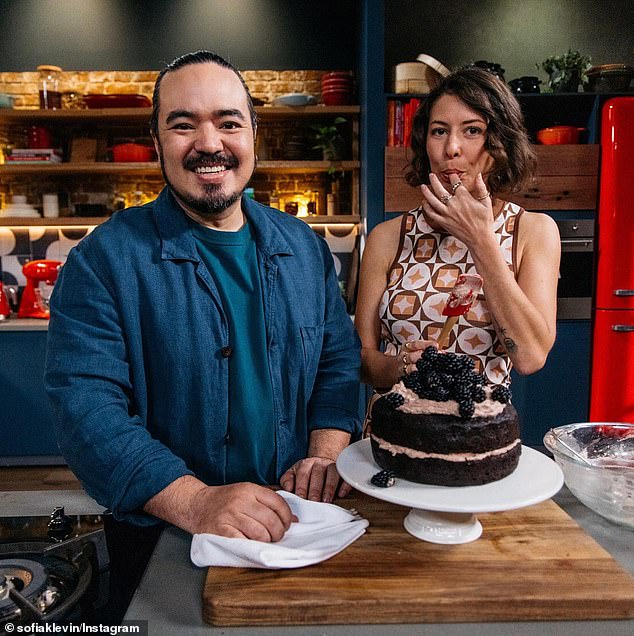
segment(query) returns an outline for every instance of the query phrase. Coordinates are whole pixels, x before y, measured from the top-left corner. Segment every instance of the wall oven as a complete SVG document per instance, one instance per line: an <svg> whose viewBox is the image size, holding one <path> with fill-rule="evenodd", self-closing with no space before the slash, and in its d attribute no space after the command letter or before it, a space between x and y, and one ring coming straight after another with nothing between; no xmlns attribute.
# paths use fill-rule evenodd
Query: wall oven
<svg viewBox="0 0 634 636"><path fill-rule="evenodd" d="M595 221L591 219L560 219L556 221L559 229L561 241L561 258L557 297L557 318L561 320L590 320L592 313L592 301L594 285L594 231Z"/></svg>

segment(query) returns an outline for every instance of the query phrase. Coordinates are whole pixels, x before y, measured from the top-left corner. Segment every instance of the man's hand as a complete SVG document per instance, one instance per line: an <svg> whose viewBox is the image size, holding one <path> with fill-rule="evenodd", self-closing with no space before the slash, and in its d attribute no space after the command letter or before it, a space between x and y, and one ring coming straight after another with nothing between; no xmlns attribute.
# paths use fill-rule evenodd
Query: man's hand
<svg viewBox="0 0 634 636"><path fill-rule="evenodd" d="M353 489L348 484L342 481L338 491L337 487L340 481L340 477L336 469L336 465L334 460L322 457L309 457L297 462L283 474L280 480L280 484L283 489L304 498L314 501L332 502L337 490L337 496L342 497L348 494Z"/></svg>
<svg viewBox="0 0 634 636"><path fill-rule="evenodd" d="M311 432L307 458L297 462L282 475L280 483L283 489L313 501L331 502L334 498L340 478L336 468L335 461L339 454L350 443L350 434L344 431L333 429L318 429ZM341 498L346 495L353 489L343 481L336 494Z"/></svg>
<svg viewBox="0 0 634 636"><path fill-rule="evenodd" d="M268 542L279 541L295 519L286 501L269 488L250 483L240 483L222 486L208 486L191 476L185 476L178 479L148 501L144 507L145 511L193 534L200 533L209 533L232 538L244 538Z"/></svg>

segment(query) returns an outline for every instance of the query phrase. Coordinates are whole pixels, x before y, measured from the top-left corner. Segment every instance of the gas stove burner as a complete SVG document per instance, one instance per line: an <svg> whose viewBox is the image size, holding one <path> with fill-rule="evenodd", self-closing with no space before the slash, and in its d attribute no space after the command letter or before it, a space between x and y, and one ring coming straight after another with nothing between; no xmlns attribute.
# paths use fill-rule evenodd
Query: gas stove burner
<svg viewBox="0 0 634 636"><path fill-rule="evenodd" d="M29 555L28 558L8 558L0 559L0 625L7 622L24 623L63 620L72 610L77 601L86 591L92 575L92 569L88 560L79 566L54 556Z"/></svg>
<svg viewBox="0 0 634 636"><path fill-rule="evenodd" d="M63 508L57 507L48 520L44 517L0 519L0 635L5 624L24 625L50 623L70 623L80 620L90 619L96 609L103 606L107 599L108 569L109 562L101 518L84 517L72 519L65 516Z"/></svg>

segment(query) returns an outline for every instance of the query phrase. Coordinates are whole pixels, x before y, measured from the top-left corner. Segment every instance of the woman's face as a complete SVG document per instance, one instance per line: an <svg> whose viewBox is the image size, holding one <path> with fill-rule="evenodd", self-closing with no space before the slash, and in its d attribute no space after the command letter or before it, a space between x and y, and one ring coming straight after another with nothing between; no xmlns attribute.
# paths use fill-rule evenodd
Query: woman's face
<svg viewBox="0 0 634 636"><path fill-rule="evenodd" d="M426 148L432 172L436 174L447 190L451 192L450 175L457 174L463 184L470 192L474 191L476 175L481 172L486 184L487 174L493 166L494 160L485 148L485 143L487 136L487 123L483 116L470 108L455 95L445 94L436 101L431 110L426 143Z"/></svg>

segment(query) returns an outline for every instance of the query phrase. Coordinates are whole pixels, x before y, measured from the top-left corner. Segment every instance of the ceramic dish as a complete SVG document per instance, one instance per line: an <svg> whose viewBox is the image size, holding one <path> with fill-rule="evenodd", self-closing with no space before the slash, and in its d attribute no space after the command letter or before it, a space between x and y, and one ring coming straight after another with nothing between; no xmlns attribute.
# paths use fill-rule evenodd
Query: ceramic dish
<svg viewBox="0 0 634 636"><path fill-rule="evenodd" d="M83 95L83 100L88 109L110 108L126 108L149 107L152 105L151 100L143 95L133 94L111 94L103 95L93 94Z"/></svg>
<svg viewBox="0 0 634 636"><path fill-rule="evenodd" d="M302 93L290 93L278 97L273 100L273 105L280 106L278 105L289 106L301 106L314 105L317 101L314 96Z"/></svg>

